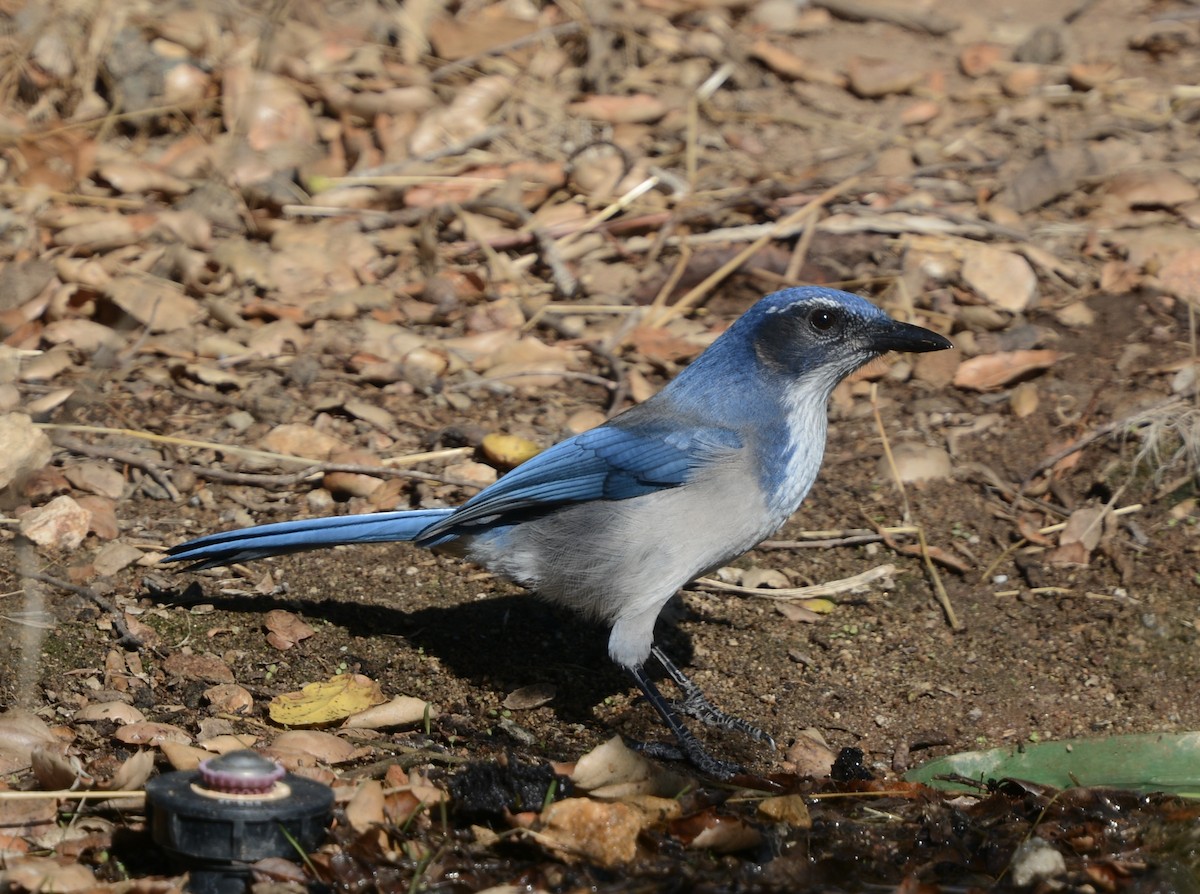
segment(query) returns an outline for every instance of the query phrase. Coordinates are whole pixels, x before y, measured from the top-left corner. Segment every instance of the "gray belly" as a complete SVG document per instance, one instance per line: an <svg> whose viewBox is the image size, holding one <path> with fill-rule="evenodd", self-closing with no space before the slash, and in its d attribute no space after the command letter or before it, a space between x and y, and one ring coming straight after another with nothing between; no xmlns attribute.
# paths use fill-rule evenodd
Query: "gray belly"
<svg viewBox="0 0 1200 894"><path fill-rule="evenodd" d="M712 475L703 486L688 485L622 501L599 501L569 506L506 530L498 537L475 541L466 551L473 560L555 602L568 605L585 614L611 623L620 617L658 611L677 590L696 577L735 558L778 529L788 515L768 512L757 486L736 474Z"/></svg>

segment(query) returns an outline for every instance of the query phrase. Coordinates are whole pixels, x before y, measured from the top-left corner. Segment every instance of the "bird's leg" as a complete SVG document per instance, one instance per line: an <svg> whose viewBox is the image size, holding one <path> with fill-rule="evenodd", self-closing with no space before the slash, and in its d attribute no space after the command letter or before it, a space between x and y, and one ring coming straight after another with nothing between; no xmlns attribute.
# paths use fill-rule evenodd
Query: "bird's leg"
<svg viewBox="0 0 1200 894"><path fill-rule="evenodd" d="M756 726L740 718L728 715L710 703L698 686L677 667L658 646L652 645L651 652L679 689L683 697L681 701L675 702L674 707L682 713L699 720L707 725L739 732L757 741L766 743L774 750L777 745L770 735Z"/></svg>
<svg viewBox="0 0 1200 894"><path fill-rule="evenodd" d="M651 705L676 738L683 757L704 774L719 779L728 779L744 771L741 767L715 758L708 754L693 733L685 727L671 706L640 666L626 668ZM676 756L653 746L640 745L639 749L654 756Z"/></svg>

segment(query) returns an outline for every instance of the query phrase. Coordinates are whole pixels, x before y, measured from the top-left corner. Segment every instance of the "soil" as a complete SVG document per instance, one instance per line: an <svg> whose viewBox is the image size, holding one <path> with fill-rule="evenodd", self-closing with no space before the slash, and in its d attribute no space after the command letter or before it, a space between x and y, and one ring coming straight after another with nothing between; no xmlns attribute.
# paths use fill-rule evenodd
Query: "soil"
<svg viewBox="0 0 1200 894"><path fill-rule="evenodd" d="M1114 210L1105 193L1119 170L1081 177L1058 197L1006 217L979 215L990 242L1045 250L1071 269L1060 276L1038 262L1040 296L1022 313L998 312L960 279L926 276L909 300L918 320L947 332L966 356L1035 348L1057 351L1055 362L984 392L954 385L947 375L903 361L889 373L842 388L835 399L825 466L811 494L775 540L734 563L738 569L780 569L794 587L843 579L886 563L896 567L883 584L835 597L832 612L792 621L768 598L694 589L681 594L664 613L657 640L718 707L763 727L779 744L777 751L728 733L698 730L710 751L762 777L786 778L796 737L814 728L833 749L861 748L868 773L886 779L937 755L1045 740L1200 729L1200 542L1193 463L1163 459L1192 444L1187 390L1147 427L1131 415L1179 395L1177 372L1195 362L1189 306L1113 232L1157 227L1195 248L1197 218L1160 202ZM201 695L210 682L165 675L162 662L181 651L216 654L256 699L255 715L230 726L263 734L268 699L346 670L437 706L430 740L460 760L569 763L614 735L645 742L665 738L656 718L606 654L607 632L454 559L394 544L324 550L195 574L137 565L97 578L92 562L103 543L93 535L76 551L31 550L5 535L4 591L42 600L54 630L41 642L15 608L0 631L0 701L70 727L89 760L113 746L104 735L70 719L77 706L103 699L129 652L118 642L120 623L135 623L146 681L135 702L146 715L194 732L217 717ZM856 173L855 212L984 206L1044 153L1112 138L1136 146L1141 164L1200 177L1194 151L1197 99L1184 89L1200 75L1200 36L1191 5L1043 0L974 11L946 1L921 7L961 23L951 34L836 18L818 32L775 39L817 71L844 72L851 57L882 58L924 73L918 89L865 99L844 86L791 80L749 60L745 48L767 12L685 5L666 15L685 36L738 32L735 78L701 112L701 180L709 200L682 207L693 231L779 219L798 184L810 197ZM544 447L562 438L579 410L610 410L612 370L600 353L551 387L453 392L454 378L434 388L382 387L351 362L364 313L305 322L313 336L302 354L237 363L241 385L207 384L184 367L202 357L126 351L108 366L86 356L48 380L20 383L23 402L69 387L72 396L38 419L253 446L283 423L314 424L363 452L396 455L478 442L479 432L515 432ZM646 890L679 890L682 884L744 890L862 890L873 883L910 891L995 888L1012 847L1037 822L1027 815L987 863L976 850L942 889L930 855L888 859L835 834L860 822L857 806L823 814L804 873L756 853L695 864L664 845L632 875L502 850L492 865L475 853L471 880L445 886L462 891L502 882L565 890L576 884L615 890L637 876ZM172 446L154 454L180 495L175 501L136 466L116 460L130 482L116 506L120 539L150 553L193 536L252 523L381 508L377 501L327 491L318 478L271 487L209 479L186 465L286 473L209 450ZM916 249L890 232L816 232L800 279L854 288L897 310ZM1143 852L1113 843L1110 853L1144 861L1107 887L1072 864L1068 890L1196 890L1195 847ZM770 248L708 295L696 318L711 335L779 282L792 242L774 256ZM1060 533L1034 533L1094 506L1126 507L1078 564L1053 561ZM1041 63L1038 91L1020 96L1000 89L1015 49L1040 23L1062 41L1061 54ZM951 473L898 488L884 453L901 445L950 452ZM315 636L282 652L263 641L263 614L277 608L297 613L317 629ZM471 495L470 488L396 478L393 506L453 504ZM496 283L414 329L432 338L464 334L470 308L508 295ZM658 387L685 362L618 349L618 373ZM894 525L913 525L943 563L926 561L913 534L814 548L804 542ZM545 343L577 345L612 333L611 318L580 311L577 330L536 330ZM638 258L634 293L652 298L680 258L674 248L653 262ZM644 10L624 30L610 24L593 32L596 54L606 34L631 65L657 52L632 41ZM1140 848L1177 803L1129 801ZM1000 47L1003 64L975 78L963 73L962 54L970 46ZM344 409L354 399L385 408L395 422L382 451L380 430ZM485 278L486 255L437 260L430 271ZM251 208L262 238L296 224L274 203ZM537 683L553 686L553 699L533 709L506 708L509 694ZM1133 37L1168 22L1181 43L1156 53L1134 46ZM679 128L647 126L673 170L683 164ZM896 122L921 99L937 103L941 114L920 127ZM718 260L688 271L673 294L679 296L744 244L735 241ZM33 506L68 488L46 476L17 502ZM832 868L844 857L867 867L864 877L838 880ZM144 442L77 435L116 450L151 450ZM132 153L155 145L145 129L120 136ZM1018 385L1037 396L1027 416L1013 411ZM572 71L587 64L579 40L565 37ZM49 346L42 334L17 333L9 344ZM81 459L60 440L56 468ZM241 410L253 418L237 435L227 424ZM33 572L76 584L76 591L40 582ZM1128 278L1113 287L1110 264L1124 264ZM408 886L415 871L375 885ZM1010 796L1031 811L1039 793ZM578 303L598 304L601 285Z"/></svg>

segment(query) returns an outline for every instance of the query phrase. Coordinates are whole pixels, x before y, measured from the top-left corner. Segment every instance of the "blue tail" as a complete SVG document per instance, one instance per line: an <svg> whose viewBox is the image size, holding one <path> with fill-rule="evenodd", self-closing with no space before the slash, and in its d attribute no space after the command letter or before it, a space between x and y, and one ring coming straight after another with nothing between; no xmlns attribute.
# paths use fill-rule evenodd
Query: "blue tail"
<svg viewBox="0 0 1200 894"><path fill-rule="evenodd" d="M263 525L205 536L169 548L164 562L193 562L192 569L210 568L282 554L339 545L376 542L413 541L426 528L443 519L455 510L441 509L399 511L319 518Z"/></svg>

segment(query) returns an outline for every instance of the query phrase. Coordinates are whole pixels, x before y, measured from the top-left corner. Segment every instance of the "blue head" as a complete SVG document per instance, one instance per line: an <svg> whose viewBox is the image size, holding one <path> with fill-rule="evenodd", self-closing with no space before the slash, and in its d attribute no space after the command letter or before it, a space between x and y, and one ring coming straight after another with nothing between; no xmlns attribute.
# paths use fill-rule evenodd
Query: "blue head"
<svg viewBox="0 0 1200 894"><path fill-rule="evenodd" d="M747 390L776 385L789 392L799 387L822 405L838 382L870 360L889 351L924 352L946 349L953 345L941 335L921 327L895 321L872 303L857 295L821 287L797 287L776 292L759 300L677 379L683 391L700 390L699 378L718 375ZM753 402L756 395L747 391L745 399Z"/></svg>

